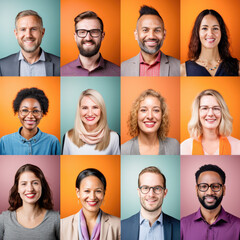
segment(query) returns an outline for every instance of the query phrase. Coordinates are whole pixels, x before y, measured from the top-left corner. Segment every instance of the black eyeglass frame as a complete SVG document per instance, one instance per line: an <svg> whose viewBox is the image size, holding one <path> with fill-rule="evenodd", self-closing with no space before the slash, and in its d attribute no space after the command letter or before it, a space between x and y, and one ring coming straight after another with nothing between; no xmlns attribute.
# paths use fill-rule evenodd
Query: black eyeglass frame
<svg viewBox="0 0 240 240"><path fill-rule="evenodd" d="M102 31L101 29L93 29L88 30L84 29L78 29L76 30L75 31L75 32L79 38L85 38L88 34L89 33L92 38L98 38L100 35L101 37ZM99 35L97 36L92 36L92 31L96 31L97 30L99 31ZM85 36L79 36L78 31L81 31L79 30L85 31Z"/></svg>
<svg viewBox="0 0 240 240"><path fill-rule="evenodd" d="M161 194L166 188L160 186L160 185L152 187L146 186L148 185L144 185L139 187L140 191L144 194L148 194L149 193L152 188L154 190L152 191L156 194ZM149 187L148 192L142 192L142 188L144 187L148 187L148 189ZM161 192L160 193L156 193L155 190L157 188L161 188Z"/></svg>
<svg viewBox="0 0 240 240"><path fill-rule="evenodd" d="M209 185L210 184L205 183L201 183L199 184L197 184L198 190L202 192L204 192L208 191L209 187L210 187L213 192L217 192L221 191L221 190L223 186L223 184L218 183L213 183ZM201 185L203 185L201 184L207 185L207 189L204 191L200 190L199 187ZM213 189L213 185L215 185L218 184L220 187L221 188L217 191Z"/></svg>

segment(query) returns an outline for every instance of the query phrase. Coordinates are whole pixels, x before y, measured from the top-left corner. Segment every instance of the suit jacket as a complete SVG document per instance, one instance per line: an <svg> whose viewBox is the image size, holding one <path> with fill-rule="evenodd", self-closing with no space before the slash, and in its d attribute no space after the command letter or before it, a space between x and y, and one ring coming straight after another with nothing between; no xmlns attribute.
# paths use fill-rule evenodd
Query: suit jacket
<svg viewBox="0 0 240 240"><path fill-rule="evenodd" d="M137 213L129 218L121 221L121 240L138 240L139 238L140 224L140 213ZM180 240L180 221L168 215L163 213L163 220L164 236L164 240Z"/></svg>
<svg viewBox="0 0 240 240"><path fill-rule="evenodd" d="M160 69L160 76L180 76L180 62L179 60L172 57L168 56L161 52ZM121 68L121 76L139 76L140 68L140 58L139 53L138 55L134 57L123 62L122 61Z"/></svg>
<svg viewBox="0 0 240 240"><path fill-rule="evenodd" d="M19 56L19 53L15 53L4 58L0 59L0 76L20 76L20 61L18 60ZM45 52L45 59L46 75L49 76L60 76L60 58L52 54Z"/></svg>
<svg viewBox="0 0 240 240"><path fill-rule="evenodd" d="M119 240L121 239L120 228L120 219L114 216L108 214L102 211L101 222L100 240ZM60 232L60 239L63 240L79 240L78 233L78 232L79 213L75 214L63 219L61 219Z"/></svg>

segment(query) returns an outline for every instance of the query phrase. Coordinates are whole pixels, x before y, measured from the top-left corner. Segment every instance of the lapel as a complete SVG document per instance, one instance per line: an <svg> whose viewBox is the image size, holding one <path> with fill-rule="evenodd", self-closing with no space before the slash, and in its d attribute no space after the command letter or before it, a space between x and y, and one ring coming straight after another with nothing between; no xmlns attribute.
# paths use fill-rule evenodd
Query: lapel
<svg viewBox="0 0 240 240"><path fill-rule="evenodd" d="M131 224L129 224L129 228L131 236L129 239L133 240L137 240L139 239L140 225L140 212L136 214L135 213L134 218Z"/></svg>
<svg viewBox="0 0 240 240"><path fill-rule="evenodd" d="M78 233L78 229L79 215L79 211L78 213L74 215L73 222L73 235L72 233L73 239L71 240L78 240L79 238Z"/></svg>
<svg viewBox="0 0 240 240"><path fill-rule="evenodd" d="M46 71L46 76L52 76L54 75L53 70L53 65L52 60L48 53L44 52L45 54L45 61L46 59L45 63Z"/></svg>
<svg viewBox="0 0 240 240"><path fill-rule="evenodd" d="M163 212L163 218L164 234L164 240L171 240L172 238L171 234L172 232L172 225L171 223L165 214Z"/></svg>
<svg viewBox="0 0 240 240"><path fill-rule="evenodd" d="M139 76L140 74L140 67L139 63L140 65L140 59L139 61L140 57L140 54L138 54L138 55L132 58L132 66L130 70L131 74L131 76Z"/></svg>
<svg viewBox="0 0 240 240"><path fill-rule="evenodd" d="M170 71L169 61L166 55L162 52L161 51L161 55L160 68L160 76L169 76L169 69Z"/></svg>
<svg viewBox="0 0 240 240"><path fill-rule="evenodd" d="M107 214L102 211L101 222L101 229L100 236L100 240L104 240L107 239L108 232L109 228L109 222L108 224L109 216Z"/></svg>
<svg viewBox="0 0 240 240"><path fill-rule="evenodd" d="M11 68L11 72L12 74L8 76L20 76L20 63L19 59L18 61L20 52L18 53L16 53L14 57L13 62L10 67Z"/></svg>

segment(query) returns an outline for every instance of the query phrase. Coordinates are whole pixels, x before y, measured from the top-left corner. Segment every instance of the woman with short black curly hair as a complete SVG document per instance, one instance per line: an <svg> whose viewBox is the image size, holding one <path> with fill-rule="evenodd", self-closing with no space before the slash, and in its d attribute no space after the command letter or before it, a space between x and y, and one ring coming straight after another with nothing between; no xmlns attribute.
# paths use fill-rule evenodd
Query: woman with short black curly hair
<svg viewBox="0 0 240 240"><path fill-rule="evenodd" d="M13 102L13 108L14 114L18 114L18 117L22 125L17 132L4 136L0 140L0 154L3 155L60 155L60 144L58 140L55 136L45 133L41 132L41 130L37 127L41 120L43 116L47 114L49 105L49 101L44 92L37 88L26 88L19 91L16 97Z"/></svg>

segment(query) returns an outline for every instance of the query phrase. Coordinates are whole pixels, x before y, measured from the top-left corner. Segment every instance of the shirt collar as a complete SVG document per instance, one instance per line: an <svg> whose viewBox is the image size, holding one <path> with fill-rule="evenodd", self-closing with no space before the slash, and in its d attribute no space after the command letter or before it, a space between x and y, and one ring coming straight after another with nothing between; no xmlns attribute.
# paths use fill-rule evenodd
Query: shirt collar
<svg viewBox="0 0 240 240"><path fill-rule="evenodd" d="M98 65L97 66L94 70L100 67L101 68L105 68L105 63L103 58L100 52L100 55L97 61L98 61ZM81 63L80 58L80 57L77 59L79 60L77 66L78 67L84 68L83 67Z"/></svg>
<svg viewBox="0 0 240 240"><path fill-rule="evenodd" d="M158 218L155 222L159 223L159 224L163 225L163 216L162 211L160 215ZM139 214L140 214L140 225L144 224L143 223L143 222L148 221L150 220L148 220L143 218L142 214L141 216L141 211Z"/></svg>
<svg viewBox="0 0 240 240"><path fill-rule="evenodd" d="M159 52L156 59L155 60L153 64L150 65L152 65L158 63L160 63L161 57L161 51L159 51ZM144 63L147 64L144 60L142 56L142 54L140 51L140 65L141 63L144 64Z"/></svg>
<svg viewBox="0 0 240 240"><path fill-rule="evenodd" d="M23 135L22 137L20 133L22 128L24 127L20 127L17 134L18 137L23 143L28 142L35 142L39 141L40 138L42 134L41 130L38 128L38 130L37 134L30 139L28 140L23 137Z"/></svg>
<svg viewBox="0 0 240 240"><path fill-rule="evenodd" d="M39 61L45 61L46 59L45 58L45 54L43 50L41 48L40 50L41 52L40 57L35 63ZM25 62L25 59L21 51L20 50L18 59L19 61L24 60Z"/></svg>

